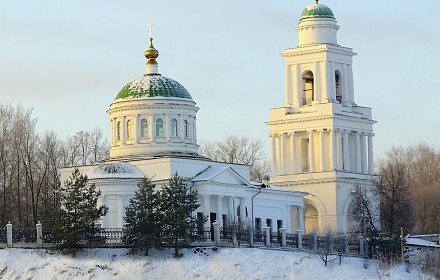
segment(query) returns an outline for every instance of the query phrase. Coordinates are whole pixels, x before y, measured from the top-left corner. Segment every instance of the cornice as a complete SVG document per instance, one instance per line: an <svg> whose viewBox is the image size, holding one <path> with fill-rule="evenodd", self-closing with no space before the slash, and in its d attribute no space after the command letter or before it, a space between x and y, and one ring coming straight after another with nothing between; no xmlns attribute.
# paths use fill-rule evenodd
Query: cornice
<svg viewBox="0 0 440 280"><path fill-rule="evenodd" d="M265 124L270 125L277 125L295 123L307 122L314 121L332 119L355 121L360 123L364 123L371 124L377 123L377 121L367 119L363 118L358 118L354 117L335 114L336 115L324 116L309 117L298 119L285 119L281 120L269 121L265 122Z"/></svg>

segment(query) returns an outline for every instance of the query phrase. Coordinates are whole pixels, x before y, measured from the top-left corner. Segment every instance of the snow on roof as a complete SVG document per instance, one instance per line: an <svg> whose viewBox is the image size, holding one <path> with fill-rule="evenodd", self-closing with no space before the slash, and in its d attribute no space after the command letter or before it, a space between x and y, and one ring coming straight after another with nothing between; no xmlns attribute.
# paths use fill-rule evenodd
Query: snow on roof
<svg viewBox="0 0 440 280"><path fill-rule="evenodd" d="M124 179L143 178L144 176L138 169L130 164L122 162L105 162L107 163L102 163L98 165L87 173L88 179L102 179L115 178Z"/></svg>
<svg viewBox="0 0 440 280"><path fill-rule="evenodd" d="M406 245L420 246L431 247L435 247L440 248L440 245L439 245L434 242L433 242L418 238L411 238L409 237L405 239L406 243Z"/></svg>

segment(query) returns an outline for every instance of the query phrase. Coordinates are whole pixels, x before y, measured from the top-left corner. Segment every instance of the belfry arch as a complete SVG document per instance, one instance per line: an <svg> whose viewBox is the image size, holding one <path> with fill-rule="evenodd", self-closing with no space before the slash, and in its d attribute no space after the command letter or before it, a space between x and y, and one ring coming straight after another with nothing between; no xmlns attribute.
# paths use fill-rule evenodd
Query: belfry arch
<svg viewBox="0 0 440 280"><path fill-rule="evenodd" d="M343 83L342 79L343 79L341 72L338 70L336 70L335 73L335 85L336 99L338 103L342 103L343 99Z"/></svg>
<svg viewBox="0 0 440 280"><path fill-rule="evenodd" d="M311 102L315 100L315 93L314 76L312 71L309 70L304 73L303 78L303 86L302 101L302 105L310 105L313 103Z"/></svg>

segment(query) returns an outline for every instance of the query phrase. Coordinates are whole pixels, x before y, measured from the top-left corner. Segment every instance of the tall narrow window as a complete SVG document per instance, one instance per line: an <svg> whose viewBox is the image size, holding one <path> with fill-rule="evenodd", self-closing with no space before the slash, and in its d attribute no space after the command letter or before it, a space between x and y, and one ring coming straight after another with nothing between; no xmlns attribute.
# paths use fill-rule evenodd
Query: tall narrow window
<svg viewBox="0 0 440 280"><path fill-rule="evenodd" d="M310 71L309 71L304 75L303 80L304 80L303 89L302 104L305 105L311 105L314 100L314 80L313 73Z"/></svg>
<svg viewBox="0 0 440 280"><path fill-rule="evenodd" d="M174 117L171 121L171 136L173 137L177 137L178 135L177 125L177 121Z"/></svg>
<svg viewBox="0 0 440 280"><path fill-rule="evenodd" d="M120 141L121 139L121 130L120 123L118 120L117 125L116 132L117 140Z"/></svg>
<svg viewBox="0 0 440 280"><path fill-rule="evenodd" d="M147 119L142 119L140 123L141 137L149 137L149 124Z"/></svg>
<svg viewBox="0 0 440 280"><path fill-rule="evenodd" d="M132 139L133 137L133 124L132 120L128 120L127 123L127 139Z"/></svg>
<svg viewBox="0 0 440 280"><path fill-rule="evenodd" d="M157 118L159 119L156 119L156 136L159 137L164 136L163 127L163 120L161 118Z"/></svg>
<svg viewBox="0 0 440 280"><path fill-rule="evenodd" d="M189 137L188 128L188 121L186 120L184 120L184 137L187 138Z"/></svg>
<svg viewBox="0 0 440 280"><path fill-rule="evenodd" d="M335 78L336 94L336 98L337 102L341 103L342 101L342 90L341 75L339 71L337 70L335 73Z"/></svg>

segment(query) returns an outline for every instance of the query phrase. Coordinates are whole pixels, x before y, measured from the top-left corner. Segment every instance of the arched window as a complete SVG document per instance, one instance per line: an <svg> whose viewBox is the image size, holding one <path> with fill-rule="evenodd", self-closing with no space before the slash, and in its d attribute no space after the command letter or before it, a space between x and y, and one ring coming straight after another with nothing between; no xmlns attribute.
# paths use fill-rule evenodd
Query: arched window
<svg viewBox="0 0 440 280"><path fill-rule="evenodd" d="M337 69L335 72L335 77L336 95L336 99L340 104L342 101L342 83L341 74Z"/></svg>
<svg viewBox="0 0 440 280"><path fill-rule="evenodd" d="M142 119L140 123L141 138L142 137L149 137L149 124L147 119Z"/></svg>
<svg viewBox="0 0 440 280"><path fill-rule="evenodd" d="M132 120L128 120L127 123L127 139L129 139L133 138L133 124Z"/></svg>
<svg viewBox="0 0 440 280"><path fill-rule="evenodd" d="M186 120L184 120L184 137L187 138L189 137L188 125L188 121Z"/></svg>
<svg viewBox="0 0 440 280"><path fill-rule="evenodd" d="M159 137L164 136L163 127L163 120L161 118L157 118L159 119L156 119L156 136Z"/></svg>
<svg viewBox="0 0 440 280"><path fill-rule="evenodd" d="M177 127L177 121L174 117L171 121L171 137L176 137L178 136Z"/></svg>
<svg viewBox="0 0 440 280"><path fill-rule="evenodd" d="M314 101L314 79L313 74L311 71L307 71L309 72L306 72L303 78L304 82L303 85L303 89L302 104L305 105L311 105L312 101Z"/></svg>
<svg viewBox="0 0 440 280"><path fill-rule="evenodd" d="M118 120L116 130L116 136L118 141L122 140L121 139L121 134L120 123Z"/></svg>

